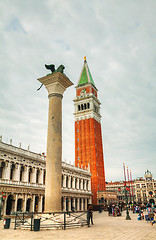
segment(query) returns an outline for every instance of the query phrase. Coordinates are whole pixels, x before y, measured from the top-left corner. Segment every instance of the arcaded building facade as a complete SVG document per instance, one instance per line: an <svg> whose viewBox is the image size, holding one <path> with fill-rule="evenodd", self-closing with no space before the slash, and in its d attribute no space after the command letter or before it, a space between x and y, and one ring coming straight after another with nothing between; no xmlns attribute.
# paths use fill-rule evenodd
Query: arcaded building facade
<svg viewBox="0 0 156 240"><path fill-rule="evenodd" d="M44 212L45 190L46 162L46 158L44 154L38 154L21 148L21 147L14 147L10 141L10 145L3 142L1 137L0 140L0 194L5 196L2 209L2 214L10 214L17 211L26 212ZM62 164L62 200L61 198L62 211L81 210L87 210L87 205L91 203L91 175L89 169L82 169L66 163L64 161Z"/></svg>

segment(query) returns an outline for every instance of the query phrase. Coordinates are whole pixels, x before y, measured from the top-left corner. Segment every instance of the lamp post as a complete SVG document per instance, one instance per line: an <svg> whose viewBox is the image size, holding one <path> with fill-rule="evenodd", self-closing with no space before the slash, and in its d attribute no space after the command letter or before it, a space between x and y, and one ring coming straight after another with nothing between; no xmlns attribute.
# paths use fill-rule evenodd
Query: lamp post
<svg viewBox="0 0 156 240"><path fill-rule="evenodd" d="M125 189L124 188L125 193L126 205L126 220L131 220L130 215L129 217L128 203L128 199L127 192L129 191L129 187L128 186L127 188L125 184Z"/></svg>
<svg viewBox="0 0 156 240"><path fill-rule="evenodd" d="M123 163L124 175L125 181L124 186L125 188L124 189L126 204L126 220L131 220L130 215L129 217L128 203L128 199L127 192L131 189L127 186L126 185L126 177L125 166Z"/></svg>
<svg viewBox="0 0 156 240"><path fill-rule="evenodd" d="M124 193L126 202L126 220L131 220L130 216L129 215L128 204L128 200L127 193L129 190L129 188L125 186L124 191L123 189L122 193ZM119 186L118 191L121 192L121 189Z"/></svg>

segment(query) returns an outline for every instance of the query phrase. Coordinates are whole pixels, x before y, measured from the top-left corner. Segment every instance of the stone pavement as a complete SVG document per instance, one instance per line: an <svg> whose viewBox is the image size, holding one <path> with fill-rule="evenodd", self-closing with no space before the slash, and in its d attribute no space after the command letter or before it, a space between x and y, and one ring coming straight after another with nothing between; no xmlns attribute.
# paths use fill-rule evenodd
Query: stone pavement
<svg viewBox="0 0 156 240"><path fill-rule="evenodd" d="M94 225L89 228L86 226L80 228L64 230L42 230L38 232L27 230L13 230L14 225L12 223L10 229L3 229L3 221L0 222L0 240L10 240L14 239L19 240L27 239L50 240L50 239L55 240L88 240L86 239L93 240L133 240L156 240L156 223L152 227L149 222L143 221L145 220L139 221L137 219L137 214L130 213L132 220L125 220L125 211L122 217L109 217L106 212L99 213L94 211Z"/></svg>

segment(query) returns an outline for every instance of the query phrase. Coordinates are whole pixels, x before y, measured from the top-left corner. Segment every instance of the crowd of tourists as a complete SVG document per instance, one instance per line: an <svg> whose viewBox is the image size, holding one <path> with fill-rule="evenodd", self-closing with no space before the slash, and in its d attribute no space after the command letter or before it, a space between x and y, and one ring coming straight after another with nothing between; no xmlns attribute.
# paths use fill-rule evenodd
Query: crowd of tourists
<svg viewBox="0 0 156 240"><path fill-rule="evenodd" d="M128 206L130 212L131 210L134 213L138 214L137 219L138 220L143 220L150 221L151 225L153 226L154 223L156 223L156 205L152 204L142 205L136 205L132 204ZM117 217L115 216L120 216L122 215L122 211L126 208L121 205L109 205L108 208L108 216L112 216Z"/></svg>
<svg viewBox="0 0 156 240"><path fill-rule="evenodd" d="M153 226L154 223L156 223L156 206L153 204L148 204L145 206L136 206L135 208L135 212L138 213L139 213L137 219L139 220L143 220L145 219L146 221L150 221L151 225Z"/></svg>
<svg viewBox="0 0 156 240"><path fill-rule="evenodd" d="M122 206L120 205L109 205L108 208L108 215L111 216L115 216L113 217L120 216L121 216L122 212Z"/></svg>
<svg viewBox="0 0 156 240"><path fill-rule="evenodd" d="M152 204L142 205L136 205L132 204L128 206L129 210L130 212L131 210L134 214L138 214L137 219L138 220L143 220L150 221L151 225L153 226L154 223L156 223L156 205ZM123 205L117 205L113 204L115 205L109 205L107 206L108 212L108 216L118 217L122 215L122 211L125 210L126 207ZM90 226L90 222L93 226L93 207L91 206L89 206L88 211L88 216L87 214L88 220L88 227ZM102 205L100 209L99 207L99 213L103 212L102 211Z"/></svg>

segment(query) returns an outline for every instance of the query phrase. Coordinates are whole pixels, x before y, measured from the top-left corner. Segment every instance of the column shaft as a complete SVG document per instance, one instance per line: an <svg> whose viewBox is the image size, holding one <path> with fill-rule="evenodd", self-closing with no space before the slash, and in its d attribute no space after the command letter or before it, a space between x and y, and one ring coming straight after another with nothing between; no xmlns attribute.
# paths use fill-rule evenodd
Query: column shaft
<svg viewBox="0 0 156 240"><path fill-rule="evenodd" d="M20 165L17 163L16 163L14 171L13 180L15 181L19 181L20 179Z"/></svg>
<svg viewBox="0 0 156 240"><path fill-rule="evenodd" d="M49 100L49 111L48 126L47 145L47 149L46 170L46 179L45 200L45 210L46 212L55 211L61 211L61 199L62 191L61 193L62 162L62 101L61 97L56 95L52 95Z"/></svg>
<svg viewBox="0 0 156 240"><path fill-rule="evenodd" d="M7 179L10 180L10 162L6 162L5 165L3 175L3 179Z"/></svg>

